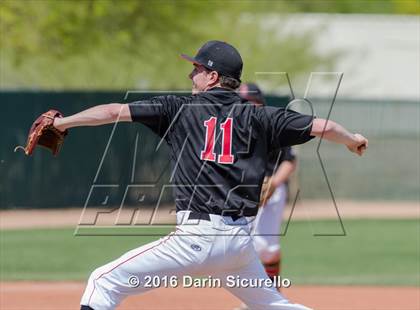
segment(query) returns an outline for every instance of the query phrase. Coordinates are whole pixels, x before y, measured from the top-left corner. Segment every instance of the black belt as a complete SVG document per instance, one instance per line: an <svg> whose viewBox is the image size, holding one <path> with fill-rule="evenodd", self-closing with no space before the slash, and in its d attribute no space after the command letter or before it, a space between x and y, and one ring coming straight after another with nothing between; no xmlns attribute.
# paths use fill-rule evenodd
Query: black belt
<svg viewBox="0 0 420 310"><path fill-rule="evenodd" d="M191 220L196 219L210 221L210 214L206 213L195 212L193 211L191 212L190 213L188 219ZM231 217L233 221L235 221L243 216L233 215L225 215ZM219 214L214 214L217 215L221 215Z"/></svg>

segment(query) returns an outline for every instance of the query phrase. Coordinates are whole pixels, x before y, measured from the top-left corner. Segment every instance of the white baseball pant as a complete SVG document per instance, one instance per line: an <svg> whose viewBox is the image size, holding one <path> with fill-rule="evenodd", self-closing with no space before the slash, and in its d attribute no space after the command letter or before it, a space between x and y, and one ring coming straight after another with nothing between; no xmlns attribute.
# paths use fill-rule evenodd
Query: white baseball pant
<svg viewBox="0 0 420 310"><path fill-rule="evenodd" d="M256 253L250 236L251 230L248 218L241 218L234 222L230 217L214 215L210 215L211 221L188 219L189 211L182 211L177 213L178 224L175 231L159 240L130 251L114 261L96 269L91 275L80 303L96 310L114 309L127 296L146 292L153 288L146 288L141 284L134 288L128 281L130 277L135 276L142 282L146 275L161 276L180 276L186 275L197 276L210 276L221 279L224 287L240 299L252 309L268 310L273 309L302 310L310 309L301 305L291 303L286 299L272 286L262 286L257 288L247 287L227 287L224 279L228 276L237 276L243 279L267 279L267 275Z"/></svg>
<svg viewBox="0 0 420 310"><path fill-rule="evenodd" d="M255 248L260 258L264 262L270 262L279 255L280 247L279 237L283 213L287 200L287 184L282 184L276 188L273 194L263 207L259 208L257 216L253 224L253 239Z"/></svg>

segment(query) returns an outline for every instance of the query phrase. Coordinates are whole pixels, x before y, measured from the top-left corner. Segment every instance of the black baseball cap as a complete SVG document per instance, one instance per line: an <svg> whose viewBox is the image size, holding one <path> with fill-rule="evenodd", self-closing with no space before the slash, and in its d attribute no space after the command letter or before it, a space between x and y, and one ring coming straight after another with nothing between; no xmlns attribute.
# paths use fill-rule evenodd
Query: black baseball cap
<svg viewBox="0 0 420 310"><path fill-rule="evenodd" d="M214 40L207 42L200 48L195 57L191 57L181 53L181 57L195 64L201 65L210 70L215 71L222 75L234 78L240 81L243 66L243 62L241 57L239 53L236 48L229 44L225 42Z"/></svg>

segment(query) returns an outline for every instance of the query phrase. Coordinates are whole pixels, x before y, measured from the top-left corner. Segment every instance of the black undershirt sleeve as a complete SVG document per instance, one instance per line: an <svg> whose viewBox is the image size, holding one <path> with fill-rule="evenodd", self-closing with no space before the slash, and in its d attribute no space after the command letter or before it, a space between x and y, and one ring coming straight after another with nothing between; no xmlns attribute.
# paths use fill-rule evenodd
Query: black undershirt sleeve
<svg viewBox="0 0 420 310"><path fill-rule="evenodd" d="M296 156L294 152L291 147L285 147L281 149L280 162L285 161L294 161L296 158Z"/></svg>

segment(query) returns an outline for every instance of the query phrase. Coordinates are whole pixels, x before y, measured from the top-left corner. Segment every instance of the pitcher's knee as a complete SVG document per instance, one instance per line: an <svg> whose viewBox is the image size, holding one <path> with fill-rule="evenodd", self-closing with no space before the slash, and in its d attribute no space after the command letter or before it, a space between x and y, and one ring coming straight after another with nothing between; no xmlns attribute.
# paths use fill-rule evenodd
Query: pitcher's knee
<svg viewBox="0 0 420 310"><path fill-rule="evenodd" d="M112 279L111 281L112 275L110 272L104 271L104 267L100 267L96 269L91 273L91 275L88 281L92 281L93 284L96 289L101 291L105 291L109 289L110 285L112 285Z"/></svg>
<svg viewBox="0 0 420 310"><path fill-rule="evenodd" d="M91 272L91 273L88 280L88 286L93 286L91 287L97 288L98 286L98 280L103 272L101 272L101 267L100 267Z"/></svg>
<svg viewBox="0 0 420 310"><path fill-rule="evenodd" d="M88 280L88 284L84 295L83 295L81 304L88 306L94 309L114 309L119 302L120 298L118 296L114 296L117 290L114 289L106 271L104 271L103 267L99 267L93 271L90 275Z"/></svg>
<svg viewBox="0 0 420 310"><path fill-rule="evenodd" d="M111 264L107 264L97 268L90 274L89 281L95 281L95 283L98 283L99 279L102 282L107 281L112 275L112 266L109 265Z"/></svg>

